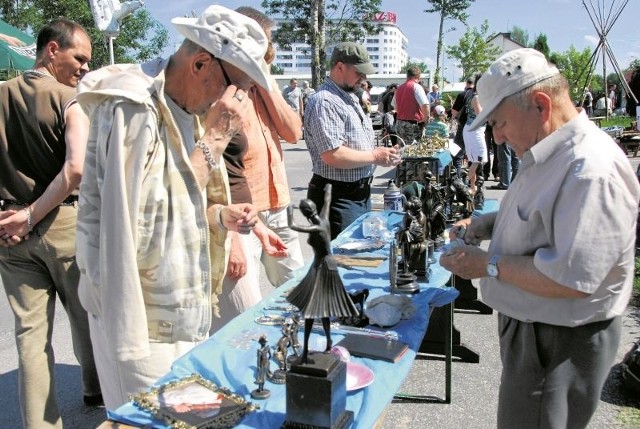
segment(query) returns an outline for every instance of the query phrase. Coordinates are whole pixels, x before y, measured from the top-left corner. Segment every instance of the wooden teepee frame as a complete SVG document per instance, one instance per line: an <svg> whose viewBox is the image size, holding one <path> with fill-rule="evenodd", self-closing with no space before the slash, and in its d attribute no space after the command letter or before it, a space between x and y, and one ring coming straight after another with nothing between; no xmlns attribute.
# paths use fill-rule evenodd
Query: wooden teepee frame
<svg viewBox="0 0 640 429"><path fill-rule="evenodd" d="M583 7L584 6L591 21L594 26L599 37L599 42L592 54L588 63L586 70L588 74L585 82L585 89L589 83L599 57L602 56L602 68L604 89L606 97L608 92L607 82L606 59L608 57L624 88L627 94L630 94L634 100L638 105L638 101L628 84L613 52L607 40L607 35L627 5L630 0L622 0L620 3L615 0L609 0L610 4L607 11L606 2L598 0L596 8L591 0L586 1L582 0ZM579 81L584 71L578 76ZM606 108L607 119L609 114Z"/></svg>

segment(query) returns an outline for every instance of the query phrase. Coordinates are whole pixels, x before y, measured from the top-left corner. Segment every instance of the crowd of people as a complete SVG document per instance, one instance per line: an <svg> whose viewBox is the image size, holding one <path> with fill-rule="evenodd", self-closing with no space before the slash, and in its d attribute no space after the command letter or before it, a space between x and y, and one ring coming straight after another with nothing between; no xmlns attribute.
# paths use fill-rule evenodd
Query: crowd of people
<svg viewBox="0 0 640 429"><path fill-rule="evenodd" d="M173 18L172 23L185 39L173 56L141 64L111 65L90 72L91 41L85 30L72 20L56 19L39 30L35 68L0 86L0 274L15 320L21 414L25 428L63 427L56 399L51 341L56 296L70 316L74 351L81 367L84 404L115 409L169 371L171 363L261 298L257 273L261 264L274 287L282 286L303 263L297 231L309 228L290 225L291 204L281 144L305 139L313 167L305 201L312 216L322 213L323 234L333 239L361 215L371 210L371 185L376 166L393 167L401 162L397 145L375 145L367 76L376 72L363 45L344 41L333 48L328 76L315 91L295 79L281 92L268 70L275 56L270 40L273 21L253 8L228 9L214 4L197 17ZM570 99L566 79L537 50L519 49L503 55L483 74L470 81L452 106L456 140L464 149L472 192L490 152L499 154L500 186L508 191L498 212L460 221L449 234L468 243L441 256L441 266L466 279L480 278L484 301L498 311L503 369L497 417L498 427L585 427L595 409L620 338L620 317L630 297L633 268L633 231L640 197L640 186L628 162L609 137L589 121ZM380 101L382 113L391 115L399 140L408 145L426 135L450 136L446 111L436 84L428 92L420 83L420 69L409 67L405 83L390 86ZM487 252L476 246L483 239L492 239Z"/></svg>

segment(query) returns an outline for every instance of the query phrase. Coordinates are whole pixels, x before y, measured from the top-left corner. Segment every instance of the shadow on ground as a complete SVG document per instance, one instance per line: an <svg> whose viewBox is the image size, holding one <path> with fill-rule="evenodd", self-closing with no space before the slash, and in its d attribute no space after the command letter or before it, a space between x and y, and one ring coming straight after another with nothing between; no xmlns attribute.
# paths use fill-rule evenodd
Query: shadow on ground
<svg viewBox="0 0 640 429"><path fill-rule="evenodd" d="M106 418L105 408L101 407L88 407L83 404L80 369L79 365L56 364L55 371L58 403L63 420L65 429L79 429L94 428L100 425ZM22 423L19 409L18 388L18 371L14 370L0 375L0 411L0 428L22 428Z"/></svg>

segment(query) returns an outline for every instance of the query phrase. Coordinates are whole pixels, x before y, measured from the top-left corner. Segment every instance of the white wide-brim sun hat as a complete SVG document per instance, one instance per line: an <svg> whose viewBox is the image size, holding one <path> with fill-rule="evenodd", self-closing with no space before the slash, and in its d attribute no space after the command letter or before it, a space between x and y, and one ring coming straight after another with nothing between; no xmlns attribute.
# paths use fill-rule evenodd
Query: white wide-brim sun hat
<svg viewBox="0 0 640 429"><path fill-rule="evenodd" d="M263 58L268 47L268 38L257 22L250 18L222 6L212 5L205 10L198 18L181 17L173 18L171 22L180 34L210 52L213 56L231 64L247 74L254 82L271 91L271 80L269 76L269 68Z"/></svg>

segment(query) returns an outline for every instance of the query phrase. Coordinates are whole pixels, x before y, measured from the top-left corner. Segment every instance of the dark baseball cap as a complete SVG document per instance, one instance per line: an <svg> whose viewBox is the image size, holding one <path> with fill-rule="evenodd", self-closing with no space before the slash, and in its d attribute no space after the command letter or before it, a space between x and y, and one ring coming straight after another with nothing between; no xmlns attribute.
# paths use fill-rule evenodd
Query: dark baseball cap
<svg viewBox="0 0 640 429"><path fill-rule="evenodd" d="M357 71L364 74L375 74L376 70L371 63L365 47L360 44L352 42L341 42L334 48L331 59L331 64L335 64L338 62L342 62L346 64L354 65Z"/></svg>

